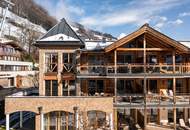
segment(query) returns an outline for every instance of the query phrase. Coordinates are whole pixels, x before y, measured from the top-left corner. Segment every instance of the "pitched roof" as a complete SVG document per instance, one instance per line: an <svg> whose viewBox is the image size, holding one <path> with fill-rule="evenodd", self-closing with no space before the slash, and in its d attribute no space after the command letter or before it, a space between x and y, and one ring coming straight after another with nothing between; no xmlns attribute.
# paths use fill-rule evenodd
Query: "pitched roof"
<svg viewBox="0 0 190 130"><path fill-rule="evenodd" d="M189 48L183 45L179 42L167 36L162 33L159 32L151 27L147 24L144 24L143 26L136 31L118 40L112 44L106 47L105 50L107 52L108 52L117 48L120 46L124 45L124 44L128 43L133 40L139 36L141 36L143 34L150 35L155 37L160 40L165 41L165 43L176 48L181 51L185 52L189 52Z"/></svg>
<svg viewBox="0 0 190 130"><path fill-rule="evenodd" d="M64 18L60 21L60 22L53 27L44 35L38 40L36 42L34 45L38 46L42 45L43 47L44 43L46 45L57 45L55 44L59 42L59 45L64 45L62 46L66 45L64 43L66 42L68 46L68 43L71 43L72 46L74 41L74 45L76 45L83 46L84 48L84 43L81 39L76 33L70 26Z"/></svg>

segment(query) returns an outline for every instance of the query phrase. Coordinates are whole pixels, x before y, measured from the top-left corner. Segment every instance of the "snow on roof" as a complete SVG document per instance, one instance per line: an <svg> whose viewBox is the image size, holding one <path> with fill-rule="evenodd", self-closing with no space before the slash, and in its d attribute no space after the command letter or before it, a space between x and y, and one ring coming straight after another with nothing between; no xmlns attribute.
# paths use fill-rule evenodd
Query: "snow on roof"
<svg viewBox="0 0 190 130"><path fill-rule="evenodd" d="M88 50L99 50L103 49L107 46L113 43L115 41L105 41L107 42L99 41L85 41L85 49Z"/></svg>
<svg viewBox="0 0 190 130"><path fill-rule="evenodd" d="M64 34L55 34L57 35L50 36L40 40L41 41L79 41L79 39L76 39L72 37L68 36Z"/></svg>
<svg viewBox="0 0 190 130"><path fill-rule="evenodd" d="M180 43L189 48L190 48L190 41L179 41Z"/></svg>
<svg viewBox="0 0 190 130"><path fill-rule="evenodd" d="M81 41L82 43L82 41L78 35L76 33L67 22L64 18L62 20L53 27L43 36L41 37L39 41L46 38L59 34L64 34L65 36L74 37L72 38L77 39Z"/></svg>

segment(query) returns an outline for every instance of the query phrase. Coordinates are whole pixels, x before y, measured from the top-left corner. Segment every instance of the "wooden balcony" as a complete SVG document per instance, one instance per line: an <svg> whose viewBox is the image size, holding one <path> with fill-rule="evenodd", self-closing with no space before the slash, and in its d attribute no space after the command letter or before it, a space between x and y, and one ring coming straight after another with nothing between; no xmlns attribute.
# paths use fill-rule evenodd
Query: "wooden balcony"
<svg viewBox="0 0 190 130"><path fill-rule="evenodd" d="M110 76L115 75L115 66L113 65L81 65L83 66L79 66L78 75L83 76L104 76ZM135 75L137 74L144 75L144 65L142 64L118 64L116 68L116 75ZM146 70L146 74L149 75L168 75L172 75L174 69L172 64L148 64L145 66ZM175 67L175 75L177 75L190 74L190 65L180 64L176 64Z"/></svg>

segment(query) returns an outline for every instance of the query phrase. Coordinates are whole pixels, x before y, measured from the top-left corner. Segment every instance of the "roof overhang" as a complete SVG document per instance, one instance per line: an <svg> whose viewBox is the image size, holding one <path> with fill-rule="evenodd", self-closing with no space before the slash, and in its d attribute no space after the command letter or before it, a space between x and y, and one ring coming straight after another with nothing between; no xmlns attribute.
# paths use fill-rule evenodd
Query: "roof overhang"
<svg viewBox="0 0 190 130"><path fill-rule="evenodd" d="M34 46L39 47L55 47L53 46L60 47L78 47L83 48L86 46L84 44L79 41L35 41L37 42L33 44Z"/></svg>
<svg viewBox="0 0 190 130"><path fill-rule="evenodd" d="M179 42L163 34L152 28L147 24L146 24L141 27L141 28L134 32L118 40L112 44L108 46L105 48L105 52L109 52L119 47L120 46L121 46L128 43L138 37L142 35L149 35L154 37L167 44L171 46L180 52L185 53L189 53L189 48L183 45Z"/></svg>

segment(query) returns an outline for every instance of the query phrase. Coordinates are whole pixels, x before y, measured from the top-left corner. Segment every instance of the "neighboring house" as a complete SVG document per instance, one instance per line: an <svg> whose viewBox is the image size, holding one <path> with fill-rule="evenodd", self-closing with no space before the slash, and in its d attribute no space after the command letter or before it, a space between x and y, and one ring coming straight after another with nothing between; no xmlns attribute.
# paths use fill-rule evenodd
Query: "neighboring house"
<svg viewBox="0 0 190 130"><path fill-rule="evenodd" d="M189 86L190 82L190 49L186 46L153 29L147 23L136 31L116 41L82 41L64 19L49 31L42 38L36 42L35 46L39 47L39 96L12 96L6 97L5 102L6 126L8 130L10 125L9 120L9 115L17 111L29 111L35 113L35 126L36 130L89 130L93 129L100 130L106 129L113 130L127 129L127 126L138 124L136 127L140 127L153 130L152 126L176 129L176 125L181 118L187 121L190 116L190 98L189 94L190 90ZM128 115L131 118L127 119ZM133 123L130 122L133 118Z"/></svg>
<svg viewBox="0 0 190 130"><path fill-rule="evenodd" d="M11 40L1 39L0 40L0 85L4 87L33 87L33 83L31 81L30 75L33 76L35 75L35 71L33 71L33 63L31 62L25 62L22 57L24 53L26 53L17 43Z"/></svg>

